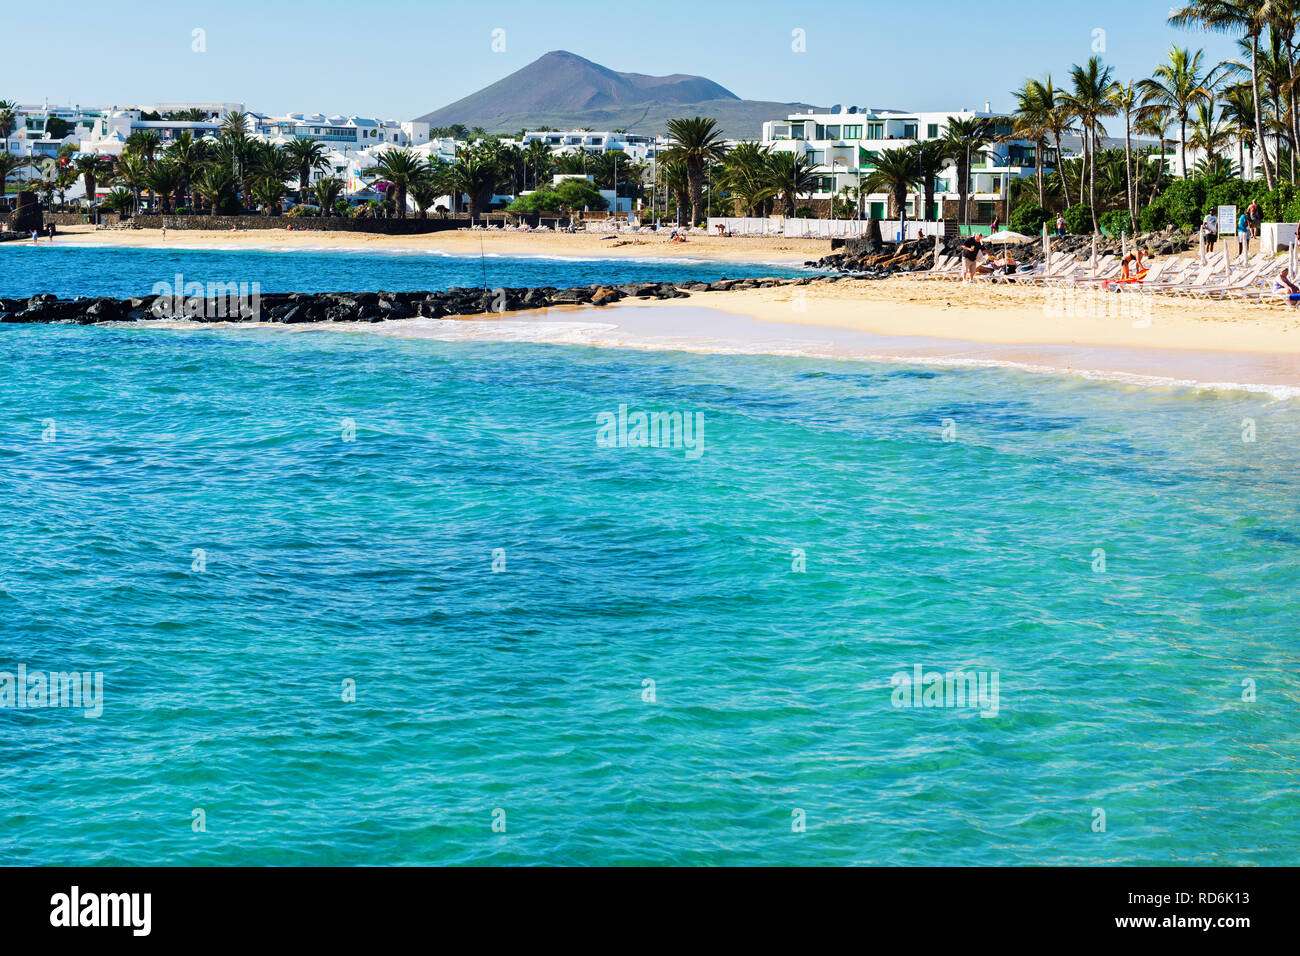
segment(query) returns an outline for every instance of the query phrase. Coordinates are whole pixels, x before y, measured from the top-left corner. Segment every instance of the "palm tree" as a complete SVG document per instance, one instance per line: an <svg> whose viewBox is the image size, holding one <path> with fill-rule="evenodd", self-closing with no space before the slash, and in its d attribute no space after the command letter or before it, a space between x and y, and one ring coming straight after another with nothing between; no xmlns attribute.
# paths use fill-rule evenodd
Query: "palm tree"
<svg viewBox="0 0 1300 956"><path fill-rule="evenodd" d="M930 219L930 210L934 207L935 181L939 173L944 170L952 158L947 141L940 139L919 141L909 148L923 192L923 206L917 218L924 220ZM1039 171L1039 190L1041 199L1043 186L1040 164ZM1036 157L1041 156L1036 150ZM938 218L942 219L941 210Z"/></svg>
<svg viewBox="0 0 1300 956"><path fill-rule="evenodd" d="M657 167L661 185L667 193L671 193L675 201L677 209L677 225L682 225L682 215L689 205L689 186L685 163L681 161L668 160L659 162ZM773 177L773 164L769 161L768 172L769 177ZM667 209L667 203L665 203L665 213Z"/></svg>
<svg viewBox="0 0 1300 956"><path fill-rule="evenodd" d="M540 178L543 171L549 171L552 165L552 157L549 149L543 140L535 139L529 143L526 153L526 161L533 171L533 189L539 188Z"/></svg>
<svg viewBox="0 0 1300 956"><path fill-rule="evenodd" d="M734 211L738 214L753 215L757 207L772 195L768 163L771 147L763 147L759 143L746 141L738 144L726 156L718 183L732 194L736 206L742 208Z"/></svg>
<svg viewBox="0 0 1300 956"><path fill-rule="evenodd" d="M4 145L4 141L11 135L17 124L17 104L10 100L0 100L0 145Z"/></svg>
<svg viewBox="0 0 1300 956"><path fill-rule="evenodd" d="M193 181L193 190L210 204L210 215L217 216L221 206L234 198L236 182L230 168L222 164L214 164L205 168Z"/></svg>
<svg viewBox="0 0 1300 956"><path fill-rule="evenodd" d="M1137 120L1134 126L1134 132L1139 135L1155 138L1159 144L1159 169L1154 179L1154 185L1149 202L1154 202L1162 185L1167 164L1166 148L1168 131L1172 118L1172 109L1166 106L1155 104L1139 107ZM1149 165L1150 158L1149 153L1147 159Z"/></svg>
<svg viewBox="0 0 1300 956"><path fill-rule="evenodd" d="M405 218L407 209L406 204L408 191L413 183L417 182L425 172L426 164L420 156L406 149L391 148L380 155L376 166L366 170L366 175L376 175L390 184L396 204L398 218Z"/></svg>
<svg viewBox="0 0 1300 956"><path fill-rule="evenodd" d="M969 226L969 210L968 197L970 190L971 169L974 158L993 141L993 126L987 118L975 117L964 119L949 117L944 139L957 167L958 189L960 199L962 220Z"/></svg>
<svg viewBox="0 0 1300 956"><path fill-rule="evenodd" d="M303 137L296 137L285 146L285 150L297 171L299 180L298 201L303 203L308 194L311 172L323 170L327 167L327 151L324 145L317 141Z"/></svg>
<svg viewBox="0 0 1300 956"><path fill-rule="evenodd" d="M195 140L189 131L181 131L164 151L164 158L175 166L181 177L181 191L187 198L190 193L190 185L193 177L202 164L205 150L201 142Z"/></svg>
<svg viewBox="0 0 1300 956"><path fill-rule="evenodd" d="M1049 131L1051 113L1055 106L1055 93L1050 90L1050 76L1046 82L1031 79L1019 90L1015 92L1017 107L1013 120L1013 135L1033 142L1035 150L1035 165L1039 206L1045 206L1043 151Z"/></svg>
<svg viewBox="0 0 1300 956"><path fill-rule="evenodd" d="M245 111L235 110L228 113L221 124L220 135L238 139L246 138L248 133L248 115Z"/></svg>
<svg viewBox="0 0 1300 956"><path fill-rule="evenodd" d="M1168 108L1172 117L1179 121L1179 158L1183 179L1188 175L1186 159L1187 129L1190 115L1196 104L1210 96L1206 77L1202 75L1200 63L1205 51L1199 49L1194 55L1187 50L1173 46L1169 52L1167 61L1157 66L1152 77L1141 80L1138 85L1142 93L1142 105L1147 106L1157 105Z"/></svg>
<svg viewBox="0 0 1300 956"><path fill-rule="evenodd" d="M107 194L102 204L102 208L107 211L125 215L134 207L134 198L128 190L117 186Z"/></svg>
<svg viewBox="0 0 1300 956"><path fill-rule="evenodd" d="M333 176L319 178L312 188L313 197L322 210L322 216L329 217L335 205L342 194L344 186L343 182L340 178Z"/></svg>
<svg viewBox="0 0 1300 956"><path fill-rule="evenodd" d="M1208 164L1212 164L1219 158L1219 153L1226 145L1232 134L1220 118L1216 117L1214 102L1203 102L1198 105L1197 116L1193 123L1191 136L1189 142L1195 148L1203 151Z"/></svg>
<svg viewBox="0 0 1300 956"><path fill-rule="evenodd" d="M1042 83L1044 103L1051 104L1044 121L1045 130L1052 135L1056 150L1058 172L1064 161L1062 146L1062 137L1074 132L1074 119L1067 104L1064 103L1062 93L1054 88L1050 73ZM1072 205L1067 177L1059 176L1063 188L1064 203L1067 208Z"/></svg>
<svg viewBox="0 0 1300 956"><path fill-rule="evenodd" d="M692 118L680 118L667 121L667 133L674 143L665 153L665 159L682 161L686 168L693 226L703 221L700 214L703 196L704 173L706 165L724 158L726 149L721 137L721 131L715 119L696 116Z"/></svg>
<svg viewBox="0 0 1300 956"><path fill-rule="evenodd" d="M418 179L409 186L409 193L412 200L416 204L418 218L423 219L427 218L427 209L434 204L440 193L433 181L430 177L425 176Z"/></svg>
<svg viewBox="0 0 1300 956"><path fill-rule="evenodd" d="M904 147L873 153L870 160L874 168L862 183L862 191L867 194L886 192L889 196L888 219L900 219L909 189L916 185L919 179L913 148Z"/></svg>
<svg viewBox="0 0 1300 956"><path fill-rule="evenodd" d="M1105 131L1099 120L1115 113L1112 97L1116 83L1112 80L1112 69L1103 65L1099 57L1093 55L1084 66L1075 66L1070 70L1073 90L1065 95L1065 102L1083 125L1084 162L1088 170L1088 184L1089 202L1094 232L1099 232L1096 204L1095 176L1096 172L1095 154L1097 142Z"/></svg>
<svg viewBox="0 0 1300 956"><path fill-rule="evenodd" d="M1250 57L1251 87L1253 91L1260 91L1259 50L1259 39L1262 32L1276 16L1274 0L1194 0L1181 8L1170 11L1168 20L1171 24L1180 27L1198 26L1209 32L1243 34L1248 46ZM1264 169L1267 188L1274 189L1273 171L1265 139L1261 96L1255 95L1255 129Z"/></svg>
<svg viewBox="0 0 1300 956"><path fill-rule="evenodd" d="M817 177L814 173L814 165L806 154L789 151L778 151L770 154L768 158L768 184L773 196L778 196L782 198L786 217L794 217L796 213L796 203L798 196L811 193L817 185Z"/></svg>
<svg viewBox="0 0 1300 956"><path fill-rule="evenodd" d="M466 194L469 198L469 214L472 220L479 215L483 207L491 198L500 179L500 173L490 153L482 148L470 147L457 152L456 161L452 167L451 178L452 191Z"/></svg>
<svg viewBox="0 0 1300 956"><path fill-rule="evenodd" d="M280 202L285 192L285 184L283 180L271 175L254 175L251 188L251 195L261 208L262 215L269 216L279 215L280 210Z"/></svg>
<svg viewBox="0 0 1300 956"><path fill-rule="evenodd" d="M1296 68L1296 33L1300 20L1300 0L1271 0L1269 5L1271 13L1270 28L1278 38L1283 48L1283 58L1287 74L1285 85L1288 104L1287 110L1290 120L1289 131L1292 144L1291 157L1292 182L1296 182L1296 153L1300 146L1300 107Z"/></svg>
<svg viewBox="0 0 1300 956"><path fill-rule="evenodd" d="M184 182L184 178L181 171L173 162L166 161L156 163L147 169L144 180L150 192L158 196L161 202L163 214L170 214L172 210L172 198Z"/></svg>
<svg viewBox="0 0 1300 956"><path fill-rule="evenodd" d="M141 158L146 165L152 165L161 146L161 141L157 133L150 130L139 130L128 135L124 149Z"/></svg>
<svg viewBox="0 0 1300 956"><path fill-rule="evenodd" d="M139 155L127 152L123 152L117 164L115 172L117 180L126 185L131 191L134 202L133 210L138 214L140 202L140 194L142 190L147 189L146 180L148 168L144 159Z"/></svg>
<svg viewBox="0 0 1300 956"><path fill-rule="evenodd" d="M18 169L35 165L35 161L30 157L19 157L6 152L0 152L0 199L3 199L9 178Z"/></svg>
<svg viewBox="0 0 1300 956"><path fill-rule="evenodd" d="M97 156L91 155L84 155L76 158L73 162L73 168L83 177L86 201L88 205L94 205L98 184L97 180L101 169L101 162Z"/></svg>
<svg viewBox="0 0 1300 956"><path fill-rule="evenodd" d="M1131 81L1127 86L1117 83L1113 86L1109 97L1111 105L1115 113L1122 113L1125 121L1125 159L1127 208L1132 221L1136 228L1137 218L1137 197L1132 155L1132 136L1134 117L1139 107L1139 99L1136 85Z"/></svg>
<svg viewBox="0 0 1300 956"><path fill-rule="evenodd" d="M1255 113L1254 94L1248 84L1240 83L1226 88L1222 93L1222 117L1237 144L1238 153L1237 164L1244 176L1245 166L1245 149L1249 148L1252 164L1254 159L1255 129L1254 121Z"/></svg>

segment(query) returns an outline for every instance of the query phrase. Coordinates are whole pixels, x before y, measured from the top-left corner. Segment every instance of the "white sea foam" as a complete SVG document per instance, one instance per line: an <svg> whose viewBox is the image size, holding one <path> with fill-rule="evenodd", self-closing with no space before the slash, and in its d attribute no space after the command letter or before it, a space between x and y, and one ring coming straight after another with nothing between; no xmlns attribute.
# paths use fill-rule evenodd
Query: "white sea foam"
<svg viewBox="0 0 1300 956"><path fill-rule="evenodd" d="M816 327L791 328L700 309L641 309L638 317L636 305L601 315L601 320L568 318L576 313L564 310L565 319L555 319L545 312L517 313L515 318L473 319L415 318L388 322L289 325L259 323L256 328L281 332L345 331L392 337L454 342L543 344L651 351L675 351L706 355L769 355L774 357L873 362L944 369L1000 369L1039 375L1050 375L1135 387L1176 391L1197 390L1264 395L1275 401L1300 400L1300 385L1213 380L1076 365L1077 358L1059 365L997 357L881 350L880 336L872 337L872 346L853 343L852 335L839 339L816 337ZM698 313L717 320L715 331L724 330L731 334L699 334L697 321L686 334L668 327L675 312L691 317ZM236 330L251 327L246 323L198 323L182 320L149 320L138 327L183 329L212 328ZM951 346L969 351L972 343L962 342Z"/></svg>

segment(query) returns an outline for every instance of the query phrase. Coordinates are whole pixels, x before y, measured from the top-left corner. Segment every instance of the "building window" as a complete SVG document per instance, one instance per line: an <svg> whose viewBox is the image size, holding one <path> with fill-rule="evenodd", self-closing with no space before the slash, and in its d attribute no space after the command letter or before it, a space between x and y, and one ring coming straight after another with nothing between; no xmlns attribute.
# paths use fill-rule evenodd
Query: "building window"
<svg viewBox="0 0 1300 956"><path fill-rule="evenodd" d="M847 125L843 127L843 134L842 138L846 140L861 140L863 127L860 125Z"/></svg>
<svg viewBox="0 0 1300 956"><path fill-rule="evenodd" d="M932 123L927 125L927 139L933 139L938 138L939 132L939 125L935 123Z"/></svg>
<svg viewBox="0 0 1300 956"><path fill-rule="evenodd" d="M803 140L805 136L805 123L793 123L791 126L791 138Z"/></svg>
<svg viewBox="0 0 1300 956"><path fill-rule="evenodd" d="M828 126L825 130L826 134L825 139L836 139L840 138L840 126Z"/></svg>
<svg viewBox="0 0 1300 956"><path fill-rule="evenodd" d="M903 131L903 139L917 139L918 124L914 123L909 124L904 124Z"/></svg>
<svg viewBox="0 0 1300 956"><path fill-rule="evenodd" d="M821 124L815 124L815 130L814 139L820 141L826 139L826 127Z"/></svg>
<svg viewBox="0 0 1300 956"><path fill-rule="evenodd" d="M867 139L874 140L879 140L884 138L884 124L880 122L867 123Z"/></svg>
<svg viewBox="0 0 1300 956"><path fill-rule="evenodd" d="M813 150L810 154L811 161L814 166L821 166L825 164L825 150Z"/></svg>

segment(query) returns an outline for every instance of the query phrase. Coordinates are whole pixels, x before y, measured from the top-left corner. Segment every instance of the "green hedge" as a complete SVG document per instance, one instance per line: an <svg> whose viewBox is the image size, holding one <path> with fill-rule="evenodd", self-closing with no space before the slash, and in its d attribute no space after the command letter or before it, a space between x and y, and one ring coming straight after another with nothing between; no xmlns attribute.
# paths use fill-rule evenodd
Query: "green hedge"
<svg viewBox="0 0 1300 956"><path fill-rule="evenodd" d="M1063 214L1065 219L1068 232L1075 235L1091 234L1093 230L1092 214L1090 208L1083 204L1076 204L1066 209Z"/></svg>
<svg viewBox="0 0 1300 956"><path fill-rule="evenodd" d="M1008 224L1011 231L1033 236L1041 233L1043 224L1051 218L1050 214L1035 201L1028 200L1017 206L1013 211Z"/></svg>
<svg viewBox="0 0 1300 956"><path fill-rule="evenodd" d="M1134 231L1132 220L1127 210L1113 210L1099 215L1099 224L1104 232L1111 236L1118 236L1124 234L1133 235Z"/></svg>

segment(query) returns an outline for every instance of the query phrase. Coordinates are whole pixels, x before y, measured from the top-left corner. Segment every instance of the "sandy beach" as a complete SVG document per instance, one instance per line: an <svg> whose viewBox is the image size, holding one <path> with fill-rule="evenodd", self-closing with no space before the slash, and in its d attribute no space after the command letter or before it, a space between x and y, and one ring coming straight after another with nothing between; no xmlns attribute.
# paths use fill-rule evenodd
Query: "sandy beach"
<svg viewBox="0 0 1300 956"><path fill-rule="evenodd" d="M598 234L539 232L524 233L495 230L454 230L418 235L394 236L353 232L291 231L285 228L233 231L201 230L170 230L164 238L160 229L100 230L81 225L60 227L56 241L62 244L160 248L195 248L320 249L344 251L418 251L465 255L480 254L589 257L611 258L646 256L692 259L799 264L826 256L830 251L830 240L805 240L776 237L739 237L693 236L686 242L672 242L667 233L603 236Z"/></svg>
<svg viewBox="0 0 1300 956"><path fill-rule="evenodd" d="M476 328L507 320L522 324L518 334L539 341L582 341L592 344L713 350L757 350L1001 362L1036 368L1112 371L1185 380L1246 382L1300 387L1300 312L1278 301L1259 303L1106 292L1094 286L1048 289L897 277L722 292L696 292L687 300L627 300L603 309L554 309L496 317L470 317ZM653 237L455 231L416 237L255 229L241 232L173 231L164 239L158 230L119 231L72 227L59 234L57 244L168 248L442 252L447 254L575 257L676 257L752 263L800 264L830 251L826 240L700 237L683 244ZM572 336L568 326L555 333L535 327L557 321L600 328L600 334ZM396 335L424 335L427 329L387 330Z"/></svg>

